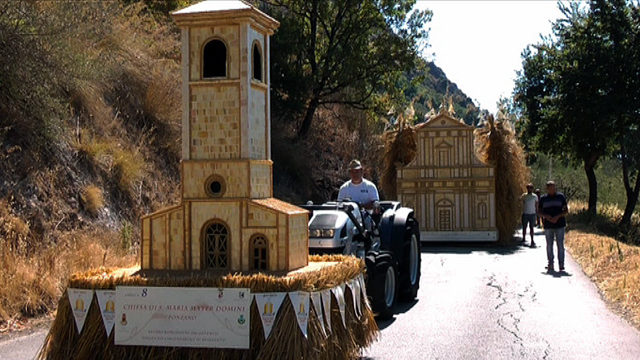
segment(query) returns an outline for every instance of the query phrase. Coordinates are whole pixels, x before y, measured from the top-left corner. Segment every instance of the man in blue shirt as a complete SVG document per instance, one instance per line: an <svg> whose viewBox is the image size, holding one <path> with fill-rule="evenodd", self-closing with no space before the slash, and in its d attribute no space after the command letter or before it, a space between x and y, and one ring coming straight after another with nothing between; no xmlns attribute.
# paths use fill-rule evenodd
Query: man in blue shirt
<svg viewBox="0 0 640 360"><path fill-rule="evenodd" d="M562 193L556 192L556 187L555 182L550 181L546 183L547 190L547 194L542 196L539 201L539 213L543 220L544 229L547 245L547 252L548 264L547 271L550 273L554 271L554 258L553 247L554 237L557 244L558 259L560 271L564 271L564 237L566 222L565 216L568 214L568 205L565 197Z"/></svg>
<svg viewBox="0 0 640 360"><path fill-rule="evenodd" d="M370 210L373 208L374 202L379 201L379 197L377 188L375 184L368 180L363 178L363 169L359 160L352 160L349 164L349 172L351 179L343 184L340 188L337 201L342 201L349 200L357 203L361 205L366 209Z"/></svg>

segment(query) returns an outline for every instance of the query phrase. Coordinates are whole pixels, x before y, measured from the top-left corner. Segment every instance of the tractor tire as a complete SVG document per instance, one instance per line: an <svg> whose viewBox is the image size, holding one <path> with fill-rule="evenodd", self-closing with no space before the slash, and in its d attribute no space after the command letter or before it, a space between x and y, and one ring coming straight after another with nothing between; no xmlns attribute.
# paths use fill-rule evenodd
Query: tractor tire
<svg viewBox="0 0 640 360"><path fill-rule="evenodd" d="M377 313L379 319L384 320L390 319L393 315L393 307L396 301L398 290L398 280L397 269L391 252L382 251L375 255L375 263L371 270L373 270L369 279L367 289L368 293L371 294L371 302L374 313Z"/></svg>
<svg viewBox="0 0 640 360"><path fill-rule="evenodd" d="M417 222L412 218L407 219L407 226L403 241L403 257L400 264L400 282L399 286L400 290L400 298L405 301L412 301L417 297L421 274L421 249L420 234Z"/></svg>

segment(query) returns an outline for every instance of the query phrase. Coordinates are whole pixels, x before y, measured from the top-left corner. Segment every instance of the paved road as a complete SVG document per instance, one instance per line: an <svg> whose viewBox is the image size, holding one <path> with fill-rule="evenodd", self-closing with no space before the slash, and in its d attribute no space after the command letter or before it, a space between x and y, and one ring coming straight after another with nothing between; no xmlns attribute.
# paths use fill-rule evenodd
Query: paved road
<svg viewBox="0 0 640 360"><path fill-rule="evenodd" d="M640 359L640 333L619 317L610 311L595 287L569 256L566 261L566 274L549 275L545 273L546 257L544 246L534 249L519 247L510 250L498 249L485 246L429 246L423 248L421 288L418 302L398 307L400 312L393 320L381 324L381 339L365 352L365 358L386 359ZM535 236L538 246L546 244L541 234Z"/></svg>
<svg viewBox="0 0 640 360"><path fill-rule="evenodd" d="M365 352L365 359L611 359L640 359L640 333L609 310L596 289L571 258L567 259L567 274L546 275L544 268L546 261L544 248L531 249L522 247L507 250L479 245L438 246L428 245L422 255L422 276L419 300L414 303L398 306L399 313L390 321L381 324L381 339ZM42 329L32 334L0 343L0 360L32 359L46 335ZM538 234L536 242L542 246L545 240Z"/></svg>
<svg viewBox="0 0 640 360"><path fill-rule="evenodd" d="M38 329L27 335L19 335L10 339L0 340L0 359L5 360L20 360L33 359L36 355L43 343L49 329Z"/></svg>

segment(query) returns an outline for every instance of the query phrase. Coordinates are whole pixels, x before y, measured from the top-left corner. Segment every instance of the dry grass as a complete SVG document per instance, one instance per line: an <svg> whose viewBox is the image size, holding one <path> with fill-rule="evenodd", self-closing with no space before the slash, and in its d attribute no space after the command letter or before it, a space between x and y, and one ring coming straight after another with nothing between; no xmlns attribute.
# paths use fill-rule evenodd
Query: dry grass
<svg viewBox="0 0 640 360"><path fill-rule="evenodd" d="M526 164L523 148L518 141L514 131L506 119L495 120L490 115L483 127L475 130L475 143L480 160L495 167L496 226L499 232L500 242L504 244L512 241L513 234L518 225L521 213L521 204L520 197L526 184L530 178L530 172Z"/></svg>
<svg viewBox="0 0 640 360"><path fill-rule="evenodd" d="M81 198L84 209L93 216L96 217L105 204L102 190L98 187L94 185L87 185L84 189L81 195Z"/></svg>
<svg viewBox="0 0 640 360"><path fill-rule="evenodd" d="M587 209L587 202L575 201L570 202L570 213L568 217L568 226L589 232L594 232L613 237L620 241L630 244L640 245L640 216L637 212L632 215L630 226L623 228L619 226L620 221L623 215L623 210L612 204L598 204L596 215L592 215Z"/></svg>
<svg viewBox="0 0 640 360"><path fill-rule="evenodd" d="M86 231L62 234L59 239L57 244L43 245L35 249L31 249L27 252L15 248L5 237L0 242L0 288L4 290L0 292L0 327L9 320L19 317L31 316L52 311L65 288L68 279L72 273L102 266L129 266L135 263L135 258L111 244L118 244L118 235L103 231ZM18 241L23 235L13 241Z"/></svg>
<svg viewBox="0 0 640 360"><path fill-rule="evenodd" d="M383 158L383 167L381 181L381 186L386 198L391 199L397 199L397 166L407 166L415 157L417 153L417 143L415 137L415 131L413 127L409 126L403 126L398 130L385 133L383 136L385 144Z"/></svg>
<svg viewBox="0 0 640 360"><path fill-rule="evenodd" d="M288 299L283 304L269 339L265 341L258 310L254 304L251 308L251 346L249 350L198 349L131 346L116 346L113 342L113 335L107 339L99 311L95 305L91 307L81 337L77 334L68 299L64 293L60 301L57 315L40 355L40 359L91 359L95 358L116 359L152 358L157 359L190 359L213 358L236 359L281 359L285 353L287 358L302 359L348 359L357 357L361 349L365 348L376 338L378 329L366 299L362 298L363 317L359 320L355 314L351 292L347 291L345 296L346 304L346 328L342 323L336 300L332 300L331 314L332 332L326 340L321 332L319 319L313 310L309 322L308 339L304 338L298 327L295 312ZM258 274L235 274L219 275L195 272L189 274L169 275L165 272L151 276L125 275L115 270L100 269L73 276L69 283L70 287L101 289L114 289L116 285L184 286L205 287L248 287L254 292L277 291L315 291L335 286L362 273L364 266L361 260L350 257L310 257L311 261L338 261L338 264L311 272L303 272L287 277Z"/></svg>
<svg viewBox="0 0 640 360"><path fill-rule="evenodd" d="M640 326L640 248L620 242L613 238L608 236L589 233L578 230L571 230L567 234L565 243L572 256L581 266L584 271L595 283L608 299L622 308L624 312L636 326Z"/></svg>

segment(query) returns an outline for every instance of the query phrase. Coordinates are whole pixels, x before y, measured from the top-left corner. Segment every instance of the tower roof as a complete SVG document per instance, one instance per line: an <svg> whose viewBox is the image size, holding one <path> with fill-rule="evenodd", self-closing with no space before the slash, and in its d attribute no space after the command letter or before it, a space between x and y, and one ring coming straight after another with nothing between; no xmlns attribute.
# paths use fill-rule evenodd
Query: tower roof
<svg viewBox="0 0 640 360"><path fill-rule="evenodd" d="M210 21L229 20L235 20L245 18L253 19L254 21L263 26L268 33L272 34L279 25L279 22L256 8L247 2L240 0L206 0L173 12L172 14L178 26L191 26L210 25Z"/></svg>

